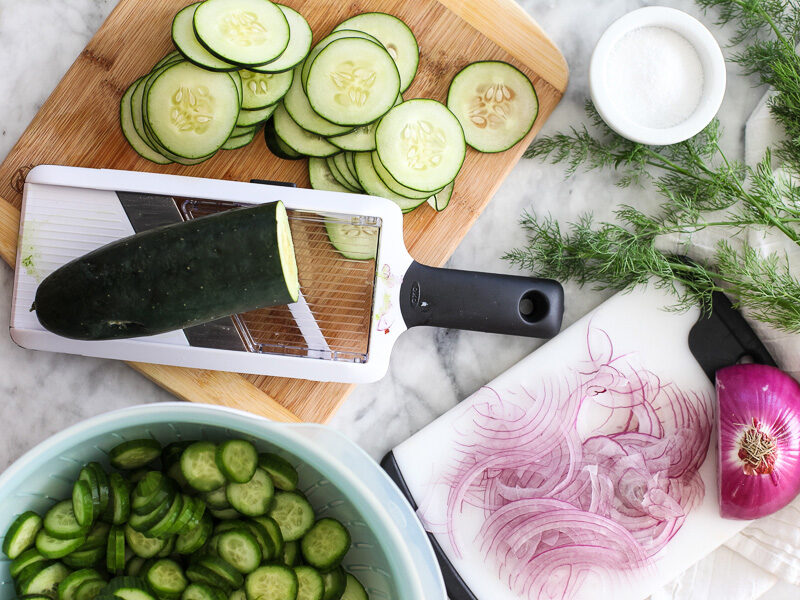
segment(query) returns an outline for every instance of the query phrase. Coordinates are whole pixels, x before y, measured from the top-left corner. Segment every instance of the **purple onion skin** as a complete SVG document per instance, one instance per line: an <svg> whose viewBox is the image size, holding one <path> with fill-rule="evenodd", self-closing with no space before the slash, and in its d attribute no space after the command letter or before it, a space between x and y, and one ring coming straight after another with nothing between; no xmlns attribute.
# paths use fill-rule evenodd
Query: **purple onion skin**
<svg viewBox="0 0 800 600"><path fill-rule="evenodd" d="M723 518L751 520L774 513L788 504L800 493L800 385L792 378L778 369L762 365L748 364L728 367L718 371L716 376L717 406L718 477L720 513ZM759 453L748 452L748 448L757 447L745 442L745 432L765 443L758 445Z"/></svg>

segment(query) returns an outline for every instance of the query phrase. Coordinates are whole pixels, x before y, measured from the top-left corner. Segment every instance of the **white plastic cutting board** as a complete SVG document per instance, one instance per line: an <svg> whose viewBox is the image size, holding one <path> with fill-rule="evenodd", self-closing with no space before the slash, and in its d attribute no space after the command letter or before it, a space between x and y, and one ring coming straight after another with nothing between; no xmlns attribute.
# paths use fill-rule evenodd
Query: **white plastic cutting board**
<svg viewBox="0 0 800 600"><path fill-rule="evenodd" d="M710 404L714 396L713 386L689 350L688 334L700 315L698 309L679 314L662 309L674 303L674 298L654 289L643 289L627 294L618 294L487 385L501 396L519 393L523 388L534 389L543 381L549 381L587 359L587 333L589 329L606 331L613 343L615 355L635 353L638 364L687 392L694 392ZM588 599L641 600L676 577L744 527L748 522L724 520L718 516L717 502L715 432L711 434L712 444L700 473L705 485L705 495L702 504L690 513L680 531L655 558L653 567L622 580L601 582L587 579L575 598ZM455 422L478 401L485 402L493 396L484 387L394 450L395 458L416 503L427 508L426 516L438 522L444 511L447 488L440 483L442 474L454 458ZM458 519L457 537L464 557L457 559L446 534L437 534L437 540L465 582L480 600L520 600L494 573L478 544L472 543L484 519L477 509L466 509Z"/></svg>

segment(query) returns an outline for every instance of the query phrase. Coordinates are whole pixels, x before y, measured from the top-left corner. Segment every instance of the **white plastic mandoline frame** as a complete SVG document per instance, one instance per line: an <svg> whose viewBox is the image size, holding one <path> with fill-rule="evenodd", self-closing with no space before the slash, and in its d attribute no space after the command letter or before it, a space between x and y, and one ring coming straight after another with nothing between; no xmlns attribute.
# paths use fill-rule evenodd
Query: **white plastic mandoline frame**
<svg viewBox="0 0 800 600"><path fill-rule="evenodd" d="M399 309L399 295L402 278L412 261L403 243L402 212L392 201L369 196L161 174L42 165L30 170L24 187L10 329L12 339L24 348L158 364L325 381L358 383L377 381L387 372L392 347L399 335L407 329ZM40 280L65 263L112 241L134 233L116 195L117 191L257 204L281 200L290 209L380 218L381 222L372 317L370 323L368 354L365 362L350 362L320 358L319 353L310 351L308 357L191 347L181 331L145 338L105 341L83 341L68 339L46 331L30 309ZM31 256L37 268L30 269Z"/></svg>

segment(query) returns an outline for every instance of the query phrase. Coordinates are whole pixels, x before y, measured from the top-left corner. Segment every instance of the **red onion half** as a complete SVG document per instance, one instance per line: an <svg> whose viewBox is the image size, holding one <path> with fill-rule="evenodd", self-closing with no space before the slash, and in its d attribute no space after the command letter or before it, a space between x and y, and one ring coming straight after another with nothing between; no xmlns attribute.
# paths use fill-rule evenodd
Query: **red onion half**
<svg viewBox="0 0 800 600"><path fill-rule="evenodd" d="M571 598L591 576L614 578L646 567L682 526L687 514L703 500L704 486L698 471L706 457L711 433L711 398L687 393L640 365L635 354L616 354L611 339L604 331L590 327L587 333L587 360L541 383L537 390L483 388L456 424L456 458L448 467L442 483L448 488L446 523L426 519L426 507L418 513L429 530L448 535L452 549L459 556L464 544L478 544L488 565L519 596L532 599ZM477 507L484 520L477 539L461 539L459 520L468 508L472 515Z"/></svg>
<svg viewBox="0 0 800 600"><path fill-rule="evenodd" d="M792 378L778 369L763 365L747 364L724 368L717 372L716 381L718 404L718 467L720 511L723 518L740 519L755 519L775 512L790 503L800 492L800 385Z"/></svg>

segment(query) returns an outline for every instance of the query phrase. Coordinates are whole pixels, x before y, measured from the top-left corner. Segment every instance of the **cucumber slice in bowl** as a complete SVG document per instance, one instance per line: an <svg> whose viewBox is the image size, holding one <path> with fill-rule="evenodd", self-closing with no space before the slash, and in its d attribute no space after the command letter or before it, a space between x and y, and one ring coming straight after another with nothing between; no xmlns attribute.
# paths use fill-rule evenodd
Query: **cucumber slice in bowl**
<svg viewBox="0 0 800 600"><path fill-rule="evenodd" d="M311 28L305 18L295 10L277 3L278 8L285 14L290 30L290 37L289 44L280 57L262 67L254 67L255 71L270 73L278 73L292 69L303 61L309 53L313 36Z"/></svg>
<svg viewBox="0 0 800 600"><path fill-rule="evenodd" d="M200 43L214 55L227 62L245 66L256 66L263 65L278 58L288 46L290 32L288 22L282 11L274 4L266 0L206 0L197 9L194 16L194 29Z"/></svg>
<svg viewBox="0 0 800 600"><path fill-rule="evenodd" d="M217 73L208 71L185 62L168 67L157 77L148 91L145 98L147 121L157 141L172 153L190 159L198 159L212 154L225 143L235 126L239 111L239 98L235 83L227 73Z"/></svg>
<svg viewBox="0 0 800 600"><path fill-rule="evenodd" d="M205 69L215 71L230 71L237 70L237 66L220 59L209 52L198 40L194 30L194 14L202 2L198 2L186 7L177 13L173 21L171 34L173 42L181 55L191 62Z"/></svg>
<svg viewBox="0 0 800 600"><path fill-rule="evenodd" d="M292 84L294 76L294 71L272 74L262 73L246 70L239 70L243 86L242 108L248 110L256 110L265 108L278 102L287 92Z"/></svg>
<svg viewBox="0 0 800 600"><path fill-rule="evenodd" d="M381 162L398 183L415 190L424 191L439 190L454 180L462 166L466 155L466 145L463 130L458 120L448 108L435 100L425 99L414 99L396 106L381 120L376 131L376 151Z"/></svg>
<svg viewBox="0 0 800 600"><path fill-rule="evenodd" d="M334 30L355 30L367 33L375 37L386 49L397 65L401 81L401 92L405 91L411 84L417 72L419 60L419 48L418 43L411 29L401 20L393 15L377 12L359 14L340 23Z"/></svg>
<svg viewBox="0 0 800 600"><path fill-rule="evenodd" d="M332 42L315 58L310 68L306 88L309 101L314 111L327 120L342 126L356 126L369 123L386 114L394 104L400 90L400 77L394 61L383 46L369 40L354 38L343 38Z"/></svg>
<svg viewBox="0 0 800 600"><path fill-rule="evenodd" d="M484 61L470 64L461 70L452 80L448 93L447 106L459 120L463 128L467 144L480 152L493 153L508 150L524 138L531 130L538 114L538 98L532 83L526 75L510 64L499 61Z"/></svg>

